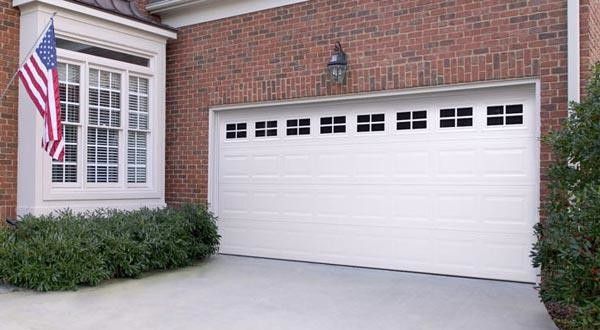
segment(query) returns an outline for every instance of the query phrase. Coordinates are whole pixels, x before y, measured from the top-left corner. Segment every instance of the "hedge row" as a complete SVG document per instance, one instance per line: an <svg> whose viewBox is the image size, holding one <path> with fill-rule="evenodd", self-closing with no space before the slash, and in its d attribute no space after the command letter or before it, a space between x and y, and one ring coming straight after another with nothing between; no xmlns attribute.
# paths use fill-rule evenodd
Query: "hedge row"
<svg viewBox="0 0 600 330"><path fill-rule="evenodd" d="M552 147L556 161L548 171L549 183L549 196L543 208L547 218L536 226L537 241L532 252L535 266L542 266L542 279L540 289L540 295L560 329L600 329L600 66L597 65L587 88L587 95L581 103L572 103L570 116L564 123L562 129L547 136L545 142Z"/></svg>
<svg viewBox="0 0 600 330"><path fill-rule="evenodd" d="M216 219L204 206L188 205L181 208L145 209L134 211L101 210L80 214L64 211L54 215L37 217L25 216L16 228L0 228L0 281L20 287L41 291L70 290L83 286L94 286L105 280L112 278L135 278L147 271L169 269L190 265L195 261L217 253L220 238L217 231Z"/></svg>

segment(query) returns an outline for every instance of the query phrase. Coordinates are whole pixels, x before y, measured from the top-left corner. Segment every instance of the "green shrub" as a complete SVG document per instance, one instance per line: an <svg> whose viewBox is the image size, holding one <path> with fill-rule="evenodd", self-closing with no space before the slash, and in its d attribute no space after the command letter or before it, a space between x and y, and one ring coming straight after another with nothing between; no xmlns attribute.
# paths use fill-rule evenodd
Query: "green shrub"
<svg viewBox="0 0 600 330"><path fill-rule="evenodd" d="M532 254L535 267L542 265L542 279L540 287L540 295L561 328L586 329L600 329L600 66L596 66L587 90L588 94L581 104L571 104L572 114L561 130L550 134L545 140L552 148L557 159L549 170L549 197L544 206L544 212L548 217L535 228L538 240L533 249Z"/></svg>
<svg viewBox="0 0 600 330"><path fill-rule="evenodd" d="M0 228L0 280L16 286L42 291L57 290L71 290L84 285L96 285L109 278L125 278L136 277L147 271L169 269L190 265L195 261L211 255L217 252L220 237L217 232L216 219L204 206L187 205L181 208L147 209L132 211L100 210L81 214L75 214L69 211L63 211L53 215L37 217L24 216L16 229Z"/></svg>

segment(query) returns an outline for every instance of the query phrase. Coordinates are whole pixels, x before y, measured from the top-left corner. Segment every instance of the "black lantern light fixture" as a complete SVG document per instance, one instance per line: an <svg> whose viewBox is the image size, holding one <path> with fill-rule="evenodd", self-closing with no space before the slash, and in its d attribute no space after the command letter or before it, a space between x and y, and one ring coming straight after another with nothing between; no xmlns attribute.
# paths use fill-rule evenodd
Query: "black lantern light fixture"
<svg viewBox="0 0 600 330"><path fill-rule="evenodd" d="M334 50L334 54L333 54L329 63L327 67L330 75L334 81L340 84L344 84L346 76L348 67L347 62L347 57L342 48L340 42L336 42Z"/></svg>

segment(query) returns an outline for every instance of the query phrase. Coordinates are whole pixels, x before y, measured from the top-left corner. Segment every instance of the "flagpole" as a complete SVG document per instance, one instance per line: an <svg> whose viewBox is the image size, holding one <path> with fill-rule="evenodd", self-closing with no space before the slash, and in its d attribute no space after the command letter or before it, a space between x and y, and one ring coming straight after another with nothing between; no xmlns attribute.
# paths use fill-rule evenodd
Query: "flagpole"
<svg viewBox="0 0 600 330"><path fill-rule="evenodd" d="M29 56L39 43L42 38L45 34L47 30L52 23L55 16L56 16L57 12L54 12L50 18L50 19L37 39L33 45L24 57L24 61L26 61L27 60ZM19 70L24 63L24 62L19 65L19 66L17 70L13 75L8 83L8 84L3 91L0 97L0 104L2 103L10 87L14 81L18 74Z"/></svg>

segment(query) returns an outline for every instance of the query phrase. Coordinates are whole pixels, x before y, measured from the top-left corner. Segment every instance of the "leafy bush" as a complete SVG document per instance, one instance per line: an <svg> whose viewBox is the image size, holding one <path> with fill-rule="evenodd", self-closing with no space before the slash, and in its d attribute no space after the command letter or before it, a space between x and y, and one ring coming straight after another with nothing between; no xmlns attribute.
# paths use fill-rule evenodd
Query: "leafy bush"
<svg viewBox="0 0 600 330"><path fill-rule="evenodd" d="M542 279L540 289L540 296L561 328L586 329L600 329L600 66L596 66L591 80L587 89L588 95L581 104L571 104L572 114L561 130L550 134L545 140L553 149L557 161L549 170L549 197L543 208L547 218L535 228L538 240L533 249L532 254L535 267L542 265Z"/></svg>
<svg viewBox="0 0 600 330"><path fill-rule="evenodd" d="M83 285L96 285L105 280L116 277L125 278L137 277L144 272L152 270L170 269L190 265L196 260L212 255L218 250L219 240L215 217L202 206L188 205L178 209L168 208L152 210L148 209L132 211L100 210L76 215L70 211L62 211L55 215L37 217L29 216L24 217L16 229L0 228L0 280L13 285L42 291L57 290L71 290Z"/></svg>

